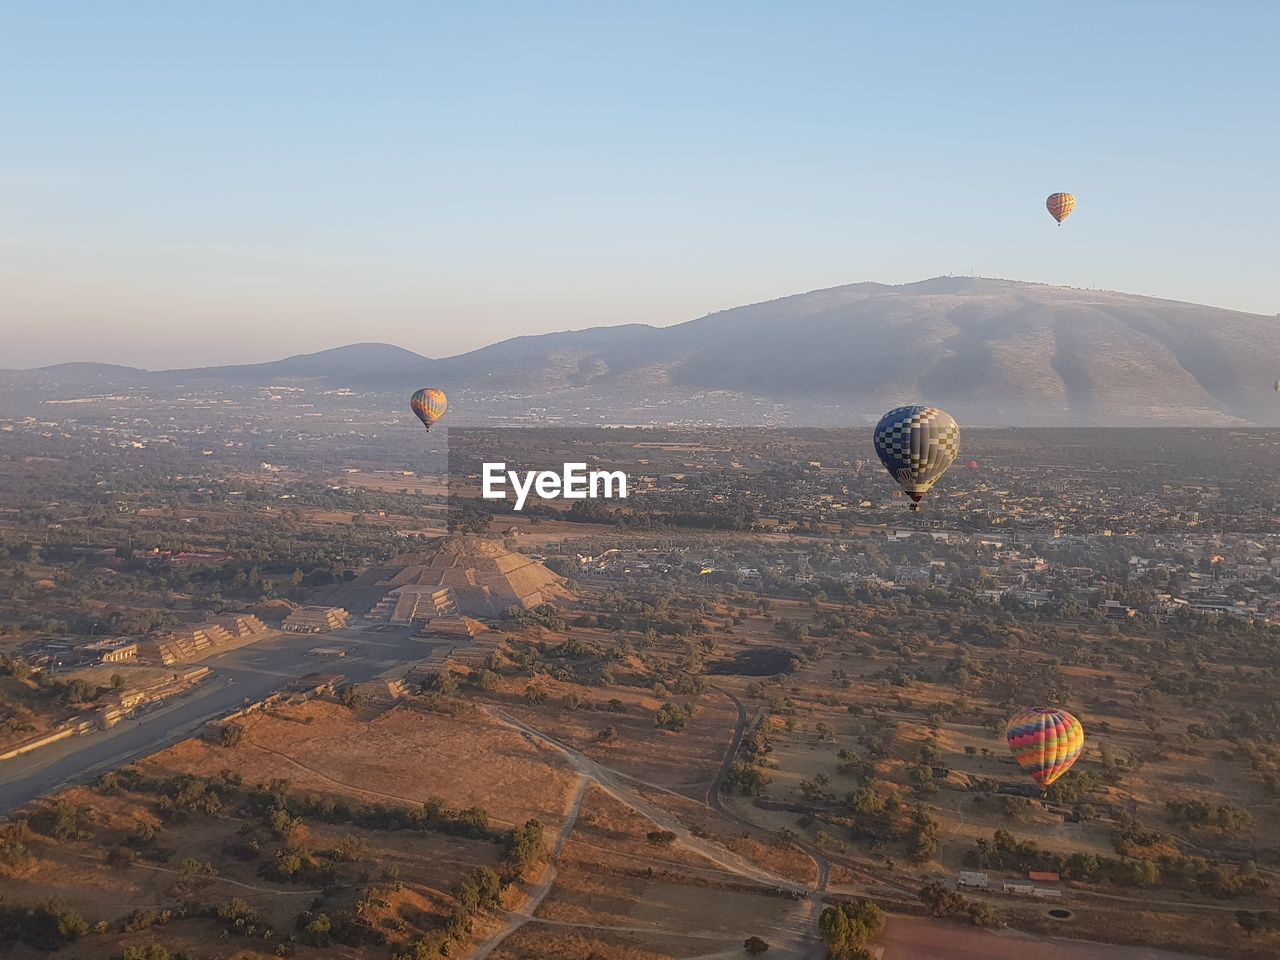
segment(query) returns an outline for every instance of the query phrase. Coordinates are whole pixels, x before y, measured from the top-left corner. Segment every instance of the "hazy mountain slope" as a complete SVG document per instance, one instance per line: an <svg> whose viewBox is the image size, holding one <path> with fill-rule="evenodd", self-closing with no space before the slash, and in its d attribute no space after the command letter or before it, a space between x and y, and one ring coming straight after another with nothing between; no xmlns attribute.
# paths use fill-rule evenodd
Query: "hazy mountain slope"
<svg viewBox="0 0 1280 960"><path fill-rule="evenodd" d="M1280 322L1273 318L1131 295L994 280L940 278L896 287L861 283L723 311L669 328L634 328L611 338L602 331L523 338L445 361L432 372L461 384L494 374L517 389L621 388L635 385L637 370L654 386L683 391L717 389L788 400L830 403L860 413L915 399L939 403L971 422L1182 423L1280 422L1280 405L1271 388L1280 370ZM519 343L519 363L509 363L514 343Z"/></svg>
<svg viewBox="0 0 1280 960"><path fill-rule="evenodd" d="M613 403L620 409L717 390L792 403L806 415L856 423L895 403L920 400L944 405L964 422L991 424L1075 423L1280 424L1280 401L1271 388L1280 371L1280 319L1133 295L998 280L939 278L898 286L863 282L726 310L667 328L628 325L516 338L438 361L384 344L359 344L271 363L146 374L120 367L98 374L107 380L136 375L174 383L204 378L239 383L270 383L290 379L400 390L426 383L479 394L536 394L552 406L591 398L597 411ZM58 368L14 374L50 383Z"/></svg>
<svg viewBox="0 0 1280 960"><path fill-rule="evenodd" d="M98 385L109 385L115 383L135 383L149 375L147 371L122 365L91 362L67 362L39 368L20 370L0 370L0 385L9 386L38 385L77 382Z"/></svg>
<svg viewBox="0 0 1280 960"><path fill-rule="evenodd" d="M176 380L221 380L240 383L267 383L282 379L344 379L354 374L362 379L368 376L384 376L399 379L407 376L411 379L432 363L429 359L404 348L384 343L358 343L308 354L302 354L264 363L197 368L163 371L155 376Z"/></svg>
<svg viewBox="0 0 1280 960"><path fill-rule="evenodd" d="M509 389L515 391L550 390L588 386L599 380L617 378L644 364L647 358L667 360L669 355L658 346L664 332L661 328L631 324L515 338L451 358L435 361L428 372L433 381L448 386L473 386L480 389Z"/></svg>

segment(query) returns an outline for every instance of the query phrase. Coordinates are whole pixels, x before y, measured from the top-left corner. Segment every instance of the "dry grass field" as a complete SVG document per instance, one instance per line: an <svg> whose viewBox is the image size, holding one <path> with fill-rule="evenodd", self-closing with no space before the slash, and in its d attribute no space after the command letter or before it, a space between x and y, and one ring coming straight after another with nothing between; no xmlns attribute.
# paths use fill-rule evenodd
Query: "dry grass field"
<svg viewBox="0 0 1280 960"><path fill-rule="evenodd" d="M302 930L304 911L319 910L336 923L359 923L359 936L343 948L350 957L385 958L388 944L407 943L420 931L439 928L454 907L454 889L480 867L502 869L501 831L535 817L554 832L565 822L576 779L558 757L476 712L458 719L404 708L358 713L335 703L313 701L244 720L240 742L230 746L190 739L146 759L95 787L70 790L29 807L21 835L6 835L0 875L0 903L35 904L55 899L89 923L86 937L56 955L106 958L124 946L157 943L217 960L272 954L272 941L289 944L289 955L326 955ZM373 811L418 811L429 801L450 809L483 808L488 814L488 838L398 826L375 828L312 812L337 806ZM245 902L254 919L226 937L227 918L213 915L235 897ZM295 852L304 866L294 875L282 874L281 867ZM497 923L481 917L472 934L481 937ZM16 956L38 955L30 945L18 944ZM280 805L300 810L296 817L280 814Z"/></svg>
<svg viewBox="0 0 1280 960"><path fill-rule="evenodd" d="M283 942L295 937L301 915L319 903L331 917L360 914L371 934L393 942L414 929L443 922L452 904L451 889L477 867L496 865L500 852L492 843L425 833L391 833L345 825L309 824L290 835L289 844L305 847L321 863L334 849L355 851L327 880L284 883L261 876L259 860L246 861L230 851L243 840L252 821L226 817L211 821L167 823L156 817L151 805L130 796L119 801L74 790L61 799L86 807L83 837L55 842L38 835L32 838L30 865L0 874L0 892L7 903L41 903L53 899L83 917L91 926L84 939L51 955L61 957L110 957L126 946L157 944L210 959L272 955L271 939ZM158 837L140 859L123 866L112 862L113 851L125 850L142 823L155 829ZM238 898L253 914L252 930L241 929L228 941L228 920L214 914ZM48 952L17 944L9 957L49 956ZM295 943L290 950L300 956L324 956L328 951ZM385 949L357 948L350 956L385 957ZM378 880L392 873L399 874L393 886ZM261 860L272 858L268 847Z"/></svg>
<svg viewBox="0 0 1280 960"><path fill-rule="evenodd" d="M655 824L594 786L583 805L576 828L557 862L557 878L551 892L535 916L541 920L640 929L694 931L706 936L721 935L731 940L737 931L755 923L766 929L779 925L796 909L793 900L780 896L678 843L655 842L647 836L655 830ZM686 913L698 919L693 923L676 923L676 915Z"/></svg>
<svg viewBox="0 0 1280 960"><path fill-rule="evenodd" d="M706 955L706 942L671 936L655 936L649 933L619 933L580 928L530 924L510 936L490 955L493 960L545 960L550 957L559 960L680 960Z"/></svg>
<svg viewBox="0 0 1280 960"><path fill-rule="evenodd" d="M765 938L773 956L801 960L814 952L814 923L825 897L875 896L888 908L920 912L916 893L927 880L953 881L997 831L1038 845L1036 856L1082 855L1110 862L1203 855L1230 874L1240 853L1273 848L1280 821L1253 758L1218 727L1196 731L1187 695L1144 686L1140 665L1114 656L1115 639L1095 624L1080 628L1078 659L1041 649L1031 629L1001 625L999 635L978 635L975 616L912 621L914 614L822 601L674 598L646 609L585 591L558 612L497 624L478 654L439 665L446 672L394 707L315 700L241 718L235 743L192 739L139 762L113 786L72 791L33 812L27 855L0 870L0 894L9 902L33 903L56 893L102 931L61 952L59 960L107 957L123 943L218 944L200 960L272 954L276 945L217 939L228 920L209 913L239 896L255 911L255 935L268 928L300 958L325 955L305 934L310 909L360 921L363 937L326 948L352 960L383 960L448 922L462 883L479 867L503 867L507 832L534 818L542 824L548 859L474 917L449 954L501 960L685 960L736 957L746 935ZM885 960L1042 956L1064 960L1166 960L1160 949L1245 960L1277 956L1276 935L1246 936L1234 912L1274 909L1278 861L1240 858L1240 874L1268 883L1218 897L1193 884L1132 886L1106 876L1060 883L1063 899L1045 903L970 892L971 904L989 909L992 929L918 916L896 915L881 940ZM1089 731L1078 796L1050 801L1014 794L1024 779L1007 755L1002 721L1014 704L1057 684ZM380 824L378 817L437 803L451 811L484 808L488 835ZM1241 810L1229 829L1181 822L1168 799ZM1241 708L1264 710L1247 675L1208 663L1204 669ZM212 779L227 785L221 811L175 808L184 785ZM159 927L125 930L130 909L192 913ZM304 851L312 866L282 880L272 865L292 849ZM52 829L58 807L80 810L70 834ZM369 822L332 815L335 807L382 811ZM1025 868L987 867L994 880L1025 876ZM761 774L754 787L736 788L744 769ZM299 821L281 829L273 805ZM157 837L140 848L133 837L150 829Z"/></svg>
<svg viewBox="0 0 1280 960"><path fill-rule="evenodd" d="M421 476L393 471L365 471L356 473L345 473L335 478L331 482L351 487L381 491L400 492L425 497L444 499L449 493L447 479L439 476Z"/></svg>
<svg viewBox="0 0 1280 960"><path fill-rule="evenodd" d="M315 701L246 720L244 740L237 748L235 769L248 783L265 783L283 776L296 791L347 796L366 802L379 801L418 805L435 796L451 807L483 806L494 824L509 827L535 817L554 829L563 820L567 801L575 778L558 757L476 711L455 718L399 707L364 718L335 703ZM143 768L164 774L208 772L222 762L222 748L191 739L142 763Z"/></svg>

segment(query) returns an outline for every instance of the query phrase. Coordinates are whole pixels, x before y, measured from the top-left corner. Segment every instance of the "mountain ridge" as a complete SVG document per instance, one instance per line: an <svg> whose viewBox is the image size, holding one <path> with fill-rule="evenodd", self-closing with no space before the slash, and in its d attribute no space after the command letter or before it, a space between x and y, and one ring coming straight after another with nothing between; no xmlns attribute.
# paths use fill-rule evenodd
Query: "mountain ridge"
<svg viewBox="0 0 1280 960"><path fill-rule="evenodd" d="M713 392L786 403L819 404L864 415L870 410L907 399L943 405L967 422L1052 423L1280 424L1280 406L1271 389L1280 364L1280 321L1272 317L1132 294L983 278L937 277L897 286L865 282L815 290L715 312L666 327L630 324L515 337L451 357L431 358L388 344L354 344L262 363L153 372L106 365L66 365L0 373L3 379L57 381L60 372L154 383L209 381L249 384L294 380L399 391L428 382L450 390L539 394L557 402L596 399L634 405Z"/></svg>

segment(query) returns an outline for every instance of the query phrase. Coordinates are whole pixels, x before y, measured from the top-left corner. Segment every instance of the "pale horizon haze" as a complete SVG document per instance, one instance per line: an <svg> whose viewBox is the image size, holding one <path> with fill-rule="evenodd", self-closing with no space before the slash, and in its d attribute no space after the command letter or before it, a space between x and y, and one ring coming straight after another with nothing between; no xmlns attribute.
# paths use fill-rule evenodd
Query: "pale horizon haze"
<svg viewBox="0 0 1280 960"><path fill-rule="evenodd" d="M850 282L904 283L951 273L1103 288L1273 315L1280 309L1271 186L1280 145L1275 96L1280 87L1280 7L1268 3L884 4L491 4L280 2L268 4L53 3L0 5L0 323L5 333L0 369L89 360L157 368L268 360L360 341L385 341L431 356L448 356L516 335L631 322L667 325L733 306ZM1080 206L1060 229L1044 209L1047 193L1073 191Z"/></svg>

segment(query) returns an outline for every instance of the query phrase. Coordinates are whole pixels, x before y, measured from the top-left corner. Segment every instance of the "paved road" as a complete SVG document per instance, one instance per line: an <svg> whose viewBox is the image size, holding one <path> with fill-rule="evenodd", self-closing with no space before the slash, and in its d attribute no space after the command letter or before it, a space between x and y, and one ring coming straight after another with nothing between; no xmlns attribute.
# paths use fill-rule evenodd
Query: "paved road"
<svg viewBox="0 0 1280 960"><path fill-rule="evenodd" d="M715 776L708 789L705 800L712 809L719 813L724 813L720 798L720 794L724 780L729 773L737 757L746 729L748 721L746 710L739 698L729 691L717 686L712 687L732 702L737 712L737 718L731 743L723 758Z"/></svg>
<svg viewBox="0 0 1280 960"><path fill-rule="evenodd" d="M737 696L724 688L714 687L734 704L738 714L738 718L733 739L716 776L707 792L706 802L716 812L755 834L764 831L758 824L742 817L723 805L721 798L723 782L737 757L748 722L745 707ZM814 860L817 873L815 887L811 894L818 902L822 902L821 893L827 889L829 879L831 862L824 853L797 839L793 844ZM770 836L765 842L771 842L774 838Z"/></svg>
<svg viewBox="0 0 1280 960"><path fill-rule="evenodd" d="M371 632L361 625L323 635L285 635L208 658L200 664L209 667L212 674L189 694L123 722L112 729L72 738L0 764L0 818L31 801L70 785L88 782L104 771L113 769L191 736L208 721L242 707L246 701L255 701L310 671L339 673L356 682L373 679L395 667L452 647L453 641L425 641L411 637L411 628L399 627L383 632ZM338 659L321 659L308 652L317 647L347 649L348 655Z"/></svg>

